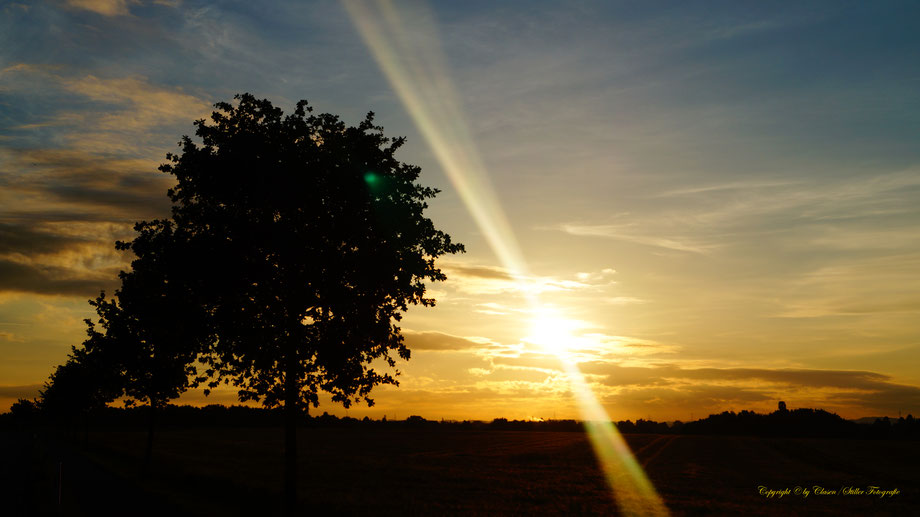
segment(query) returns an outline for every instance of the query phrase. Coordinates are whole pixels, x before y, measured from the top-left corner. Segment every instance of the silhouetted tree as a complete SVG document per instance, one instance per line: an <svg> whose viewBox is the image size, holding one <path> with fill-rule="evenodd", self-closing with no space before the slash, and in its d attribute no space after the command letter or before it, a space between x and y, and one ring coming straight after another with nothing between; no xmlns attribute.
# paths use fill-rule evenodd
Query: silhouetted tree
<svg viewBox="0 0 920 517"><path fill-rule="evenodd" d="M104 293L89 303L96 309L100 331L91 320L86 320L90 337L86 349L118 374L127 405L145 402L149 409L147 444L144 457L144 471L149 470L157 410L189 388L201 381L195 363L210 342L210 334L204 309L190 290L192 284L187 276L189 270L183 266L185 251L175 236L172 224L166 220L136 224L137 237L129 243L120 242L115 245L121 249L132 249L137 256L130 271L120 273L122 285L109 300Z"/></svg>
<svg viewBox="0 0 920 517"><path fill-rule="evenodd" d="M435 422L430 421L418 415L411 415L406 419L405 424L410 427L423 427L429 424L435 424Z"/></svg>
<svg viewBox="0 0 920 517"><path fill-rule="evenodd" d="M215 379L236 385L241 400L259 400L268 407L285 406L285 506L290 512L296 502L296 421L303 410L318 405L320 390L347 406L361 399L372 405L369 395L375 384L398 384L393 373L379 372L369 364L378 359L395 368L395 358L410 358L397 323L410 304L434 305L434 300L425 296L425 280L438 281L447 278L434 264L437 256L464 251L423 215L427 201L439 191L416 184L420 168L398 162L393 155L405 140L385 138L370 113L357 127L348 127L332 114L315 115L303 100L288 117L270 103L247 94L237 96L238 104L218 103L209 123L203 120L195 122L202 146L183 136L179 155L169 155L161 170L175 176L179 184L170 191L176 230L188 247L187 265L196 272L195 291L200 293L218 339L209 359Z"/></svg>
<svg viewBox="0 0 920 517"><path fill-rule="evenodd" d="M103 408L122 394L117 374L97 354L91 353L92 348L97 342L97 337L91 334L81 347L73 347L66 362L57 366L40 392L38 403L41 412L54 421L72 428L82 421L85 430L90 412Z"/></svg>
<svg viewBox="0 0 920 517"><path fill-rule="evenodd" d="M11 405L9 413L12 419L17 425L24 426L31 426L34 422L39 413L39 409L37 401L33 399L32 400L19 398L16 402Z"/></svg>

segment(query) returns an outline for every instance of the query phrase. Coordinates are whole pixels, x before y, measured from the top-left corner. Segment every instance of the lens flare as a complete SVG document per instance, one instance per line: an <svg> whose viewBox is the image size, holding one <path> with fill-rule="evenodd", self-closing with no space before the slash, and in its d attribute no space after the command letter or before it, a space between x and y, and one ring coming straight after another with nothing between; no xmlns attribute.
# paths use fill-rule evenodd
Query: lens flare
<svg viewBox="0 0 920 517"><path fill-rule="evenodd" d="M423 2L397 5L391 1L342 0L344 5L363 40L433 152L502 265L518 278L528 278L527 268L510 226L492 188L488 175L470 135L446 66L432 14ZM668 511L579 370L567 353L576 339L569 321L555 316L546 317L545 310L534 293L527 296L534 320L532 341L557 355L567 373L591 442L621 512L627 515L668 516Z"/></svg>

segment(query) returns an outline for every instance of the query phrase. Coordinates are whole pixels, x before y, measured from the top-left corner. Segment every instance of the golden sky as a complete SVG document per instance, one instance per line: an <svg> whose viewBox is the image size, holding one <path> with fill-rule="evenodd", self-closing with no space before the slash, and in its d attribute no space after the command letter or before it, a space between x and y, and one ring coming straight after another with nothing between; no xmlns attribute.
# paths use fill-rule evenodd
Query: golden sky
<svg viewBox="0 0 920 517"><path fill-rule="evenodd" d="M262 6L181 1L74 0L0 5L0 409L31 395L83 337L90 297L114 287L129 258L114 250L113 240L130 237L133 221L167 216L170 179L155 168L212 105L245 90L290 111L300 98L355 125L371 109L389 136L409 136L398 158L423 167L422 183L442 189L427 215L469 251L441 261L449 281L430 285L438 307L410 309L402 324L413 358L400 366L400 388L378 388L374 408L352 407L348 415L463 419L579 417L559 355L576 364L612 418L689 419L724 410L818 407L850 417L920 413L920 149L915 143L920 125L920 38L911 23L918 7L894 3L866 6L831 3L742 5L732 2L642 4L624 3L399 4L395 18L365 16L361 2L270 2ZM235 393L221 390L208 398L189 392L182 403L234 402ZM344 415L345 409L327 402L319 410Z"/></svg>

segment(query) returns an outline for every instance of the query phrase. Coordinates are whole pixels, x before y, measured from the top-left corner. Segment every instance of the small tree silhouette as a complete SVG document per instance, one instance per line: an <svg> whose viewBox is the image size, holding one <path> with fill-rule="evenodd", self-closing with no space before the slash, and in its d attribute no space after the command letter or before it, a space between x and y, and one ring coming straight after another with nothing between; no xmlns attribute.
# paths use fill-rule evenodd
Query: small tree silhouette
<svg viewBox="0 0 920 517"><path fill-rule="evenodd" d="M167 402L201 381L195 363L210 342L211 337L203 308L189 290L191 283L184 275L189 271L182 266L183 250L176 242L172 224L166 220L136 224L137 237L130 243L117 242L117 248L133 250L137 256L130 272L120 272L122 283L111 300L106 298L104 293L89 303L96 308L99 328L90 320L86 320L90 337L86 345L87 350L102 363L117 373L128 405L145 402L149 409L147 444L144 457L144 472L148 472L151 460L156 414Z"/></svg>
<svg viewBox="0 0 920 517"><path fill-rule="evenodd" d="M91 334L82 347L73 347L66 362L57 366L40 392L37 405L41 412L58 424L72 429L81 422L87 428L89 415L94 411L101 409L122 394L119 376L101 358L99 354L89 353L99 338Z"/></svg>
<svg viewBox="0 0 920 517"><path fill-rule="evenodd" d="M10 413L15 421L22 422L31 422L36 416L39 411L36 400L19 398L16 402L11 405L10 409Z"/></svg>
<svg viewBox="0 0 920 517"><path fill-rule="evenodd" d="M180 155L169 155L161 170L175 176L179 184L169 191L175 224L175 245L183 249L190 292L196 293L217 338L208 356L214 387L222 380L238 387L240 400L259 400L267 407L285 406L285 507L290 514L296 503L296 423L300 412L318 404L321 390L346 406L361 399L372 405L370 391L378 384L397 384L394 374L377 372L369 363L382 359L393 369L396 358L408 359L410 354L396 323L410 304L434 305L434 300L425 296L425 280L438 281L447 278L434 266L437 256L464 251L422 214L438 190L415 184L421 169L398 162L393 155L405 139L386 139L370 113L357 127L348 127L332 114L313 115L305 100L298 103L293 114L286 116L269 102L246 94L235 96L239 104L217 103L209 125L204 119L195 122L202 146L183 136Z"/></svg>

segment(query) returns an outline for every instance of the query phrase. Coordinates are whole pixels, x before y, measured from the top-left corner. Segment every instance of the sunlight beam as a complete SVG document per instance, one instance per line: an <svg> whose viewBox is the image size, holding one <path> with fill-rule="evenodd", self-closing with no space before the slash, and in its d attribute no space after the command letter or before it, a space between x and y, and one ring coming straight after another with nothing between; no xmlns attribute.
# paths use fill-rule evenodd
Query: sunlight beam
<svg viewBox="0 0 920 517"><path fill-rule="evenodd" d="M607 481L614 492L618 507L624 514L632 516L667 516L669 512L639 463L599 402L579 369L565 355L560 355L560 361L568 374L570 386L576 397L586 430Z"/></svg>
<svg viewBox="0 0 920 517"><path fill-rule="evenodd" d="M423 2L416 2L408 9L402 2L398 6L391 1L343 0L343 4L368 48L430 147L502 265L517 278L527 279L527 268L511 228L492 188L487 172L469 132L442 53L432 14ZM593 448L619 508L624 515L667 516L668 510L575 364L567 354L566 342L575 339L564 320L557 319L535 325L534 340L555 353L566 370ZM536 319L544 309L534 292L525 295Z"/></svg>
<svg viewBox="0 0 920 517"><path fill-rule="evenodd" d="M514 235L498 202L479 155L467 129L467 125L445 65L432 15L424 3L414 3L411 9L399 9L390 1L369 2L356 0L345 0L343 3L367 46L419 129L500 261L515 275L525 276L527 272Z"/></svg>

